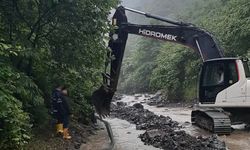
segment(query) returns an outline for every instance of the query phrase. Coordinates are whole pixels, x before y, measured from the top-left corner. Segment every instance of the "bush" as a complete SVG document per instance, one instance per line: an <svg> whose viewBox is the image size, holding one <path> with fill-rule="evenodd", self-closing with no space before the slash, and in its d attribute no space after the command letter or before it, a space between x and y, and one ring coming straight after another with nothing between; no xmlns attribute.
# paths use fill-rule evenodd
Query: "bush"
<svg viewBox="0 0 250 150"><path fill-rule="evenodd" d="M29 118L28 114L23 111L22 110L22 106L20 101L15 98L8 92L6 92L0 89L0 140L0 149L22 149L23 145L26 144L30 137L30 132L29 130L31 126L29 123Z"/></svg>
<svg viewBox="0 0 250 150"><path fill-rule="evenodd" d="M41 92L38 87L34 82L34 81L24 74L19 72L8 64L2 64L0 63L1 66L0 71L0 88L5 90L6 91L11 91L10 95L14 97L16 99L21 102L22 106L22 110L29 113L31 118L32 124L37 124L41 123L38 119L44 116L43 114L39 114L39 112L43 113L45 112L40 112L42 111L37 112L39 107L45 107L43 103L43 98L41 94ZM48 112L45 109L46 113Z"/></svg>

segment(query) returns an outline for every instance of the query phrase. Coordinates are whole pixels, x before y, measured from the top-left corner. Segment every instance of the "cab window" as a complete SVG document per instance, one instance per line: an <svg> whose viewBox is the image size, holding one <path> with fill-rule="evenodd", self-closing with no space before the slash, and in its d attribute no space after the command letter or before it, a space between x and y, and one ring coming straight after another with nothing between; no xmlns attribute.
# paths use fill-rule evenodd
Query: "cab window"
<svg viewBox="0 0 250 150"><path fill-rule="evenodd" d="M247 78L250 78L250 74L249 65L250 62L248 61L243 61L243 64L245 72Z"/></svg>
<svg viewBox="0 0 250 150"><path fill-rule="evenodd" d="M223 63L212 63L214 64L207 65L204 73L203 80L203 84L201 85L206 86L212 86L219 85L224 83L225 71L224 67L225 68Z"/></svg>
<svg viewBox="0 0 250 150"><path fill-rule="evenodd" d="M227 65L229 65L228 68L229 69L228 76L229 80L228 78L229 85L236 83L238 80L238 76L236 64L235 62L231 62Z"/></svg>

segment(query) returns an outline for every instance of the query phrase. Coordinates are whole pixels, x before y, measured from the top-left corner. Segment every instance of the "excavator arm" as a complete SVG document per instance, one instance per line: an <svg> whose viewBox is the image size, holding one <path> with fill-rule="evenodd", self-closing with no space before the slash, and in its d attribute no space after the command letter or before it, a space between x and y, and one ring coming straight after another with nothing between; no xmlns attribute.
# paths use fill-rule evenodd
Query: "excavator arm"
<svg viewBox="0 0 250 150"><path fill-rule="evenodd" d="M115 28L114 32L110 33L110 37L109 46L112 52L107 55L110 57L111 68L110 69L110 73L106 73L106 68L103 77L103 85L92 94L92 101L95 107L98 114L102 116L108 115L110 110L110 104L117 87L119 76L126 44L128 36L128 34L134 34L147 37L181 44L185 46L189 47L195 51L195 52L199 53L203 62L210 59L219 58L224 57L224 53L218 46L211 34L204 30L187 23L173 21L159 16L153 15L132 9L121 6L117 8L115 13L112 19L112 23ZM144 17L153 18L172 25L141 25L128 23L127 17L125 13L125 10L131 11L146 16Z"/></svg>

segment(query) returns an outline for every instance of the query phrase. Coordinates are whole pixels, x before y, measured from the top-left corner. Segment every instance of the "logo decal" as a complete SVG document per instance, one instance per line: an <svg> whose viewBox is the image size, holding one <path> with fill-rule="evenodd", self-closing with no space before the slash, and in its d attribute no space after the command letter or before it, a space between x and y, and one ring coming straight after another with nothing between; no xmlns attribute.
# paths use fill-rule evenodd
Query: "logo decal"
<svg viewBox="0 0 250 150"><path fill-rule="evenodd" d="M159 32L157 32L149 30L143 29L139 29L139 34L140 34L144 35L158 38L167 40L176 41L178 41L175 39L178 37L170 34L166 34Z"/></svg>

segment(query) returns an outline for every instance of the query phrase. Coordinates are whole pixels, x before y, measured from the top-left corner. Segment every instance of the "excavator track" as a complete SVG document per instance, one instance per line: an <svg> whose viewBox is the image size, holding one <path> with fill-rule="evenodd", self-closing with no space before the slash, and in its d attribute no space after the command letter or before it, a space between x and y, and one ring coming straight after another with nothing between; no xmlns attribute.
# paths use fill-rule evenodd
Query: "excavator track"
<svg viewBox="0 0 250 150"><path fill-rule="evenodd" d="M192 123L193 124L217 134L222 135L227 135L231 133L231 121L228 115L226 115L223 111L214 109L206 109L208 110L198 109L200 110L196 110L192 111L191 119Z"/></svg>

